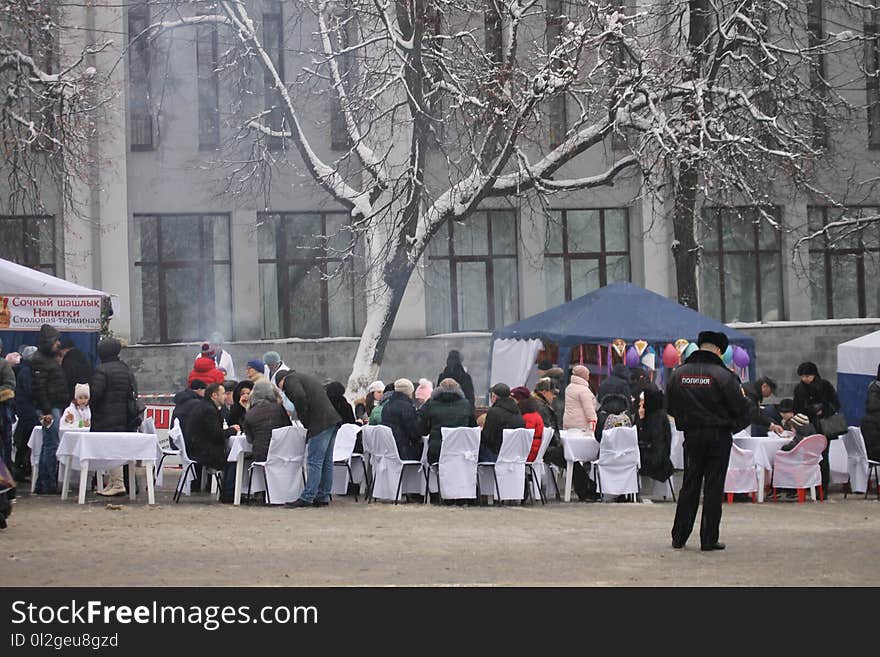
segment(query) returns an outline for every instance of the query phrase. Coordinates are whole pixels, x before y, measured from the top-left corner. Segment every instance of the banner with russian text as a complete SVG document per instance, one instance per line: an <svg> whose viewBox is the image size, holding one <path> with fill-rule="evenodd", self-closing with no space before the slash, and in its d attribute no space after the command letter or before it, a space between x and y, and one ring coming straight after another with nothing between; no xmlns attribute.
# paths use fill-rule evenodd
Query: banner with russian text
<svg viewBox="0 0 880 657"><path fill-rule="evenodd" d="M49 324L61 331L99 331L101 327L101 297L20 295L0 293L0 330L38 331L43 324Z"/></svg>

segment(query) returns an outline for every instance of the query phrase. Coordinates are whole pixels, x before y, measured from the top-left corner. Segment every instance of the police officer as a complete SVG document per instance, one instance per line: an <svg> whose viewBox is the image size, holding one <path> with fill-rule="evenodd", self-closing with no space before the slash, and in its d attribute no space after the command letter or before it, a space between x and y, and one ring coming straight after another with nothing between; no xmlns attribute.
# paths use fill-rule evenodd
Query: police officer
<svg viewBox="0 0 880 657"><path fill-rule="evenodd" d="M750 403L744 393L739 378L725 366L720 356L727 349L729 342L725 333L705 331L699 334L697 342L699 348L675 370L667 387L668 411L675 419L677 428L685 433L684 448L685 468L672 531L672 544L675 549L683 548L693 528L700 499L700 490L703 486L703 507L700 530L701 550L724 550L725 544L718 541L722 507L723 490L732 442L732 435L750 424Z"/></svg>

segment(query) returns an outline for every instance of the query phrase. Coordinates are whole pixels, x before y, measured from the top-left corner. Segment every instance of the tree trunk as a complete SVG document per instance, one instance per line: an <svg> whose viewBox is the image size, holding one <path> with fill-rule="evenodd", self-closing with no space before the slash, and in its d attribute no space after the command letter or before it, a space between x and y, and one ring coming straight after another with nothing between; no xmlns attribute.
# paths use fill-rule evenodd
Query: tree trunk
<svg viewBox="0 0 880 657"><path fill-rule="evenodd" d="M676 267L676 275L678 303L698 311L697 270L699 259L695 232L696 226L697 190L699 179L699 170L695 161L684 160L679 165L678 177L674 189L675 196L673 221L674 233L674 242L672 250ZM707 0L689 0L689 19L688 48L691 58L690 69L685 79L697 79L701 72L707 32L708 12ZM696 120L696 107L686 105L685 110ZM694 128L695 134L699 132L699 128Z"/></svg>
<svg viewBox="0 0 880 657"><path fill-rule="evenodd" d="M383 292L376 295L368 305L365 325L352 367L352 371L349 378L346 393L349 400L353 400L362 395L370 383L377 379L392 328L414 267L408 263L406 249L402 247L398 250L393 259L386 266L382 276Z"/></svg>

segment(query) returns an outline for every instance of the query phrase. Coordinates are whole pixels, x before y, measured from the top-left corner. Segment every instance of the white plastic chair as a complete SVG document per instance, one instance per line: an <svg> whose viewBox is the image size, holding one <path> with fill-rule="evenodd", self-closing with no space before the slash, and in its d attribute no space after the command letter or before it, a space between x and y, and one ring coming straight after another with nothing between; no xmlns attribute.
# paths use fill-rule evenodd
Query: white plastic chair
<svg viewBox="0 0 880 657"><path fill-rule="evenodd" d="M525 483L526 460L530 451L534 434L534 429L516 428L518 429L504 429L502 433L503 438L501 447L496 462L478 462L479 476L485 478L480 480L481 491L493 488L492 479L488 479L486 470L490 470L494 480L494 497L500 501L511 500L523 500L525 492Z"/></svg>
<svg viewBox="0 0 880 657"><path fill-rule="evenodd" d="M403 492L427 493L422 460L401 460L391 428L385 425L363 426L363 441L365 453L369 453L370 463L372 472L367 497L368 503L375 499L391 499L396 505ZM421 489L413 490L413 482L411 477L404 488L404 477L408 470L415 473L421 478Z"/></svg>
<svg viewBox="0 0 880 657"><path fill-rule="evenodd" d="M880 469L880 462L871 460L868 457L862 434L859 427L850 426L847 433L841 436L847 455L850 490L854 492L864 492L867 499L870 480L873 473L874 480L877 487L877 496L880 500L880 478L878 478L878 469ZM846 498L846 490L843 497Z"/></svg>
<svg viewBox="0 0 880 657"><path fill-rule="evenodd" d="M603 431L599 449L599 455L593 466L596 473L597 492L601 494L620 495L634 495L640 502L640 485L639 478L640 456L638 445L638 435L636 427L616 427Z"/></svg>
<svg viewBox="0 0 880 657"><path fill-rule="evenodd" d="M440 499L479 499L477 468L481 429L477 427L442 427L441 431L442 439L440 452L437 464L429 466L428 475L436 468Z"/></svg>
<svg viewBox="0 0 880 657"><path fill-rule="evenodd" d="M362 455L353 453L358 433L361 429L360 425L350 423L341 425L338 430L335 438L333 455L334 471L332 494L337 495L347 495L349 482L360 484L364 481L366 469ZM360 463L360 476L356 478L351 466L353 460ZM357 493L355 493L355 501L358 501ZM340 476L340 469L343 469Z"/></svg>
<svg viewBox="0 0 880 657"><path fill-rule="evenodd" d="M816 499L816 487L821 491L821 473L819 464L822 458L822 454L827 446L827 438L819 433L804 438L789 451L778 451L774 459L772 477L772 484L775 499L777 488L793 488L798 490L798 502L804 502L806 489L810 489L812 500Z"/></svg>
<svg viewBox="0 0 880 657"><path fill-rule="evenodd" d="M31 483L31 494L34 494L39 471L39 464L42 448L42 428L39 424L33 428L27 444L31 450L30 455L30 462L32 470Z"/></svg>
<svg viewBox="0 0 880 657"><path fill-rule="evenodd" d="M265 461L253 462L249 465L248 484L248 496L255 492L266 491L266 504L282 504L298 500L306 482L303 473L307 430L302 427L285 426L272 430L268 453Z"/></svg>
<svg viewBox="0 0 880 657"><path fill-rule="evenodd" d="M178 447L178 455L181 461L182 473L178 481L173 498L174 503L179 503L180 495L184 494L188 496L191 494L191 483L195 477L195 468L200 466L187 455L186 441L182 431L180 428L179 419L175 419L175 424L172 430L169 432L169 436ZM215 488L219 499L219 490L222 483L222 474L220 471L203 467L203 474L212 476L213 483L211 488ZM212 489L212 493L216 492Z"/></svg>
<svg viewBox="0 0 880 657"><path fill-rule="evenodd" d="M727 495L727 502L732 504L734 493L751 493L753 501L756 501L756 494L759 488L757 470L754 451L743 449L732 443L731 447L730 458L725 480L724 491Z"/></svg>
<svg viewBox="0 0 880 657"><path fill-rule="evenodd" d="M530 486L530 494L535 497L535 490L540 498L543 506L546 501L544 490L544 480L547 472L544 460L544 456L554 434L554 430L550 427L545 426L543 430L540 447L534 461L527 461L526 466L527 475L529 475L528 482Z"/></svg>
<svg viewBox="0 0 880 657"><path fill-rule="evenodd" d="M171 433L177 428L176 436L180 431L180 419L175 417L174 426L166 435L164 439L156 432L154 420L150 417L144 419L140 429L141 433L151 433L159 436L159 443L162 454L155 469L154 475L154 479L158 480L164 460L169 456L180 457L180 450L171 448ZM178 441L175 437L175 445Z"/></svg>

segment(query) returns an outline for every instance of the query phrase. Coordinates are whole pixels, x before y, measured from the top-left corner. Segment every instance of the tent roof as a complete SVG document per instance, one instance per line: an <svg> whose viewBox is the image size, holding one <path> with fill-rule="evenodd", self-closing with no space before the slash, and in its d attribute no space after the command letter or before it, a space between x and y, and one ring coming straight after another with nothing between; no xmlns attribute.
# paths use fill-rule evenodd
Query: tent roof
<svg viewBox="0 0 880 657"><path fill-rule="evenodd" d="M567 345L590 343L609 343L617 337L630 342L639 338L651 343L670 342L680 338L695 340L699 332L705 330L724 332L732 343L754 350L754 339L747 335L665 297L630 283L615 283L543 312L497 330L493 334L492 339L514 338L521 339L539 338Z"/></svg>
<svg viewBox="0 0 880 657"><path fill-rule="evenodd" d="M837 350L837 369L838 373L856 374L874 376L877 371L877 364L880 360L880 331L876 331L839 344Z"/></svg>
<svg viewBox="0 0 880 657"><path fill-rule="evenodd" d="M79 296L111 296L101 291L88 288L0 258L0 293L15 295Z"/></svg>

